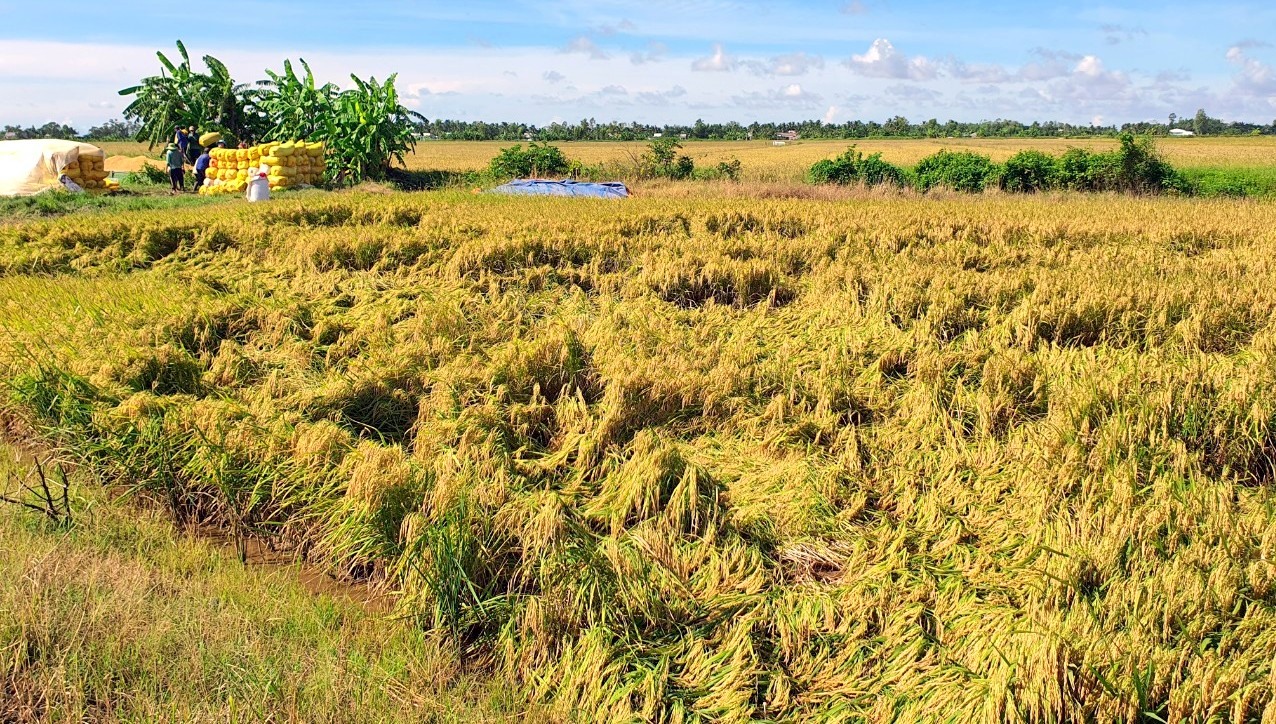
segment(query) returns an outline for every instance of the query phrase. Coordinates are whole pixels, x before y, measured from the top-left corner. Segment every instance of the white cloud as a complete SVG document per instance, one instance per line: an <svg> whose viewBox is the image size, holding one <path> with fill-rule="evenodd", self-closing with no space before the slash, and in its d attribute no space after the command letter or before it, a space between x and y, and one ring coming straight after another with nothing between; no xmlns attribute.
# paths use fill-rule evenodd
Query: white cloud
<svg viewBox="0 0 1276 724"><path fill-rule="evenodd" d="M886 94L903 100L916 102L933 103L942 97L941 93L935 90L922 86L914 85L898 84L884 89Z"/></svg>
<svg viewBox="0 0 1276 724"><path fill-rule="evenodd" d="M733 96L732 100L735 105L748 108L762 108L779 106L793 108L807 108L818 107L822 101L822 96L805 90L800 84L790 84L779 88L767 91L754 91Z"/></svg>
<svg viewBox="0 0 1276 724"><path fill-rule="evenodd" d="M1147 30L1141 27L1133 27L1116 24L1105 24L1100 26L1100 30L1104 37L1105 43L1112 45L1116 45L1126 42L1132 41L1138 38L1148 36Z"/></svg>
<svg viewBox="0 0 1276 724"><path fill-rule="evenodd" d="M1095 55L1085 55L1078 58L1068 73L1045 82L1038 82L1030 85L1024 90L1031 90L1035 95L1020 94L1024 98L1038 101L1053 113L1102 113L1106 115L1119 112L1137 117L1146 117L1148 101L1141 96L1138 88L1126 73L1107 69L1102 60Z"/></svg>
<svg viewBox="0 0 1276 724"><path fill-rule="evenodd" d="M670 105L673 100L687 96L687 90L680 85L676 85L667 91L643 91L635 94L636 101L645 106L660 106L662 107Z"/></svg>
<svg viewBox="0 0 1276 724"><path fill-rule="evenodd" d="M966 63L951 57L946 64L947 72L952 76L960 80L975 83L1003 83L1012 79L1014 75L1002 66L993 64Z"/></svg>
<svg viewBox="0 0 1276 724"><path fill-rule="evenodd" d="M669 52L668 46L658 41L652 41L648 43L645 51L632 53L630 57L631 64L638 65L648 63L657 62L663 59Z"/></svg>
<svg viewBox="0 0 1276 724"><path fill-rule="evenodd" d="M1236 42L1233 47L1244 49L1267 48L1272 47L1271 43L1269 42L1252 38L1249 38Z"/></svg>
<svg viewBox="0 0 1276 724"><path fill-rule="evenodd" d="M1166 84L1176 82L1183 82L1191 79L1191 75L1187 70L1182 68L1177 70L1164 70L1157 73L1154 79L1157 84Z"/></svg>
<svg viewBox="0 0 1276 724"><path fill-rule="evenodd" d="M594 31L602 36L609 37L621 34L629 34L635 32L637 28L636 24L629 20L625 19L614 25L606 24L598 26Z"/></svg>
<svg viewBox="0 0 1276 724"><path fill-rule="evenodd" d="M709 72L724 72L733 71L737 65L737 61L731 56L726 53L722 44L716 44L712 55L697 59L691 65L692 71Z"/></svg>
<svg viewBox="0 0 1276 724"><path fill-rule="evenodd" d="M1238 44L1230 48L1226 54L1226 59L1238 68L1238 73L1233 77L1236 90L1248 96L1266 96L1269 104L1276 105L1276 83L1276 68L1250 56L1246 52L1247 47L1257 47Z"/></svg>
<svg viewBox="0 0 1276 724"><path fill-rule="evenodd" d="M822 56L809 54L802 52L797 52L770 58L768 70L770 74L780 76L796 76L803 75L814 69L821 69L825 66Z"/></svg>
<svg viewBox="0 0 1276 724"><path fill-rule="evenodd" d="M1102 76L1105 72L1102 61L1094 55L1087 55L1082 58L1075 67L1074 72L1093 78Z"/></svg>
<svg viewBox="0 0 1276 724"><path fill-rule="evenodd" d="M822 119L823 123L827 124L831 124L835 123L840 110L838 106L834 105L829 106Z"/></svg>
<svg viewBox="0 0 1276 724"><path fill-rule="evenodd" d="M938 74L938 69L933 62L923 56L909 57L897 50L889 40L880 37L874 41L865 53L853 55L846 65L857 73L868 77L898 79L927 80L934 79Z"/></svg>
<svg viewBox="0 0 1276 724"><path fill-rule="evenodd" d="M249 82L262 76L264 67L279 70L283 57L306 57L320 80L347 86L349 73L383 78L398 69L402 96L430 118L546 123L552 117L580 118L582 112L607 121L682 122L698 116L714 122L796 117L880 120L896 114L914 117L924 113L967 120L1000 116L1024 120L1055 119L1083 123L1100 114L1110 123L1189 112L1201 106L1221 118L1269 119L1276 88L1276 71L1260 44L1252 41L1216 48L1214 61L1231 63L1232 78L1212 76L1204 68L1195 82L1183 71L1131 71L1101 53L1081 54L1058 50L1035 49L1022 66L989 64L970 59L913 57L884 39L860 47L863 53L837 63L803 51L741 57L720 44L702 58L629 36L623 51L595 44L603 38L596 29L563 47L479 47L464 43L451 48L342 50L191 48L195 58L209 51L226 61L236 78ZM159 70L152 46L4 40L0 54L0 98L5 99L6 122L38 125L52 119L85 128L117 115L128 101L115 91ZM576 62L566 61L563 52L577 52ZM653 21L641 17L644 33ZM558 69L570 62L570 77ZM940 86L936 79L962 82ZM692 64L707 72L687 72ZM1197 67L1186 55L1181 62Z"/></svg>
<svg viewBox="0 0 1276 724"><path fill-rule="evenodd" d="M579 36L568 43L561 51L565 53L576 53L588 55L592 60L607 60L610 56L598 46L588 36Z"/></svg>
<svg viewBox="0 0 1276 724"><path fill-rule="evenodd" d="M854 15L862 15L868 13L869 9L866 3L861 0L852 0L846 3L841 7L841 11L843 14Z"/></svg>
<svg viewBox="0 0 1276 724"><path fill-rule="evenodd" d="M1023 65L1015 75L1017 79L1028 81L1040 81L1067 76L1071 71L1071 64L1082 59L1081 55L1041 48L1037 48L1032 51L1038 60Z"/></svg>

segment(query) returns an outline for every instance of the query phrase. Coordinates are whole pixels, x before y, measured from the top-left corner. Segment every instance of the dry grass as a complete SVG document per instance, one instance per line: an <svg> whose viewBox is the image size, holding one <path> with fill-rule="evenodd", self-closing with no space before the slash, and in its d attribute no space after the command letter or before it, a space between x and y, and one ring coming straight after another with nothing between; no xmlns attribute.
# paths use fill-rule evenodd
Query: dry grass
<svg viewBox="0 0 1276 724"><path fill-rule="evenodd" d="M0 307L11 336L44 336L57 354L3 360L13 405L111 479L127 480L172 515L270 535L351 576L380 578L403 592L402 611L474 665L510 678L557 716L602 719L956 721L1254 721L1273 716L1276 606L1272 477L1276 448L1276 204L1096 196L741 198L653 194L627 202L353 193L238 206L20 224L0 230L0 292L31 300ZM178 285L193 293L135 313L112 313L115 298ZM68 345L41 319L64 318L78 295L97 312Z"/></svg>
<svg viewBox="0 0 1276 724"><path fill-rule="evenodd" d="M482 721L518 718L515 698L463 674L446 640L408 628L327 595L314 596L299 583L292 568L244 568L228 551L202 540L183 537L156 516L107 498L102 491L74 488L75 526L59 528L8 505L0 511L0 721L186 722L261 721L293 722L435 721ZM0 445L0 477L29 474L27 463L16 463L8 448Z"/></svg>

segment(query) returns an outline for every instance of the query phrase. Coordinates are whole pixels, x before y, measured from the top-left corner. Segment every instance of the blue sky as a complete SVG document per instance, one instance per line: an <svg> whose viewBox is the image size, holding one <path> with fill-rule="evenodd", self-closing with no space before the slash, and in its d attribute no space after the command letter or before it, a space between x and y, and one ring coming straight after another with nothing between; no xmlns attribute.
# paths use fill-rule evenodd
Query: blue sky
<svg viewBox="0 0 1276 724"><path fill-rule="evenodd" d="M585 119L658 122L784 120L819 118L834 122L905 115L912 120L1005 118L1113 123L1193 114L1199 106L1223 118L1270 122L1276 114L1276 3L966 3L889 0L831 0L752 2L700 0L630 2L613 0L423 2L244 2L167 4L130 1L59 3L56 23L43 3L0 1L0 123L70 122L84 127L118 115L126 103L114 91L158 70L154 50L171 50L180 37L195 56L211 54L225 60L240 80L260 79L263 67L279 68L284 57L306 57L323 79L341 82L349 72L382 77L396 71L407 102L428 117L520 121L538 124ZM216 8L217 21L196 21L195 8Z"/></svg>

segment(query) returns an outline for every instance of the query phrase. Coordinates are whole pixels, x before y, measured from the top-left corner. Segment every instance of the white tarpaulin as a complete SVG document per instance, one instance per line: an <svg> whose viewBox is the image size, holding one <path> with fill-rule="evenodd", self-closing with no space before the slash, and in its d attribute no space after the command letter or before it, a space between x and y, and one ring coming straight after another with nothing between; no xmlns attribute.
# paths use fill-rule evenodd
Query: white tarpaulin
<svg viewBox="0 0 1276 724"><path fill-rule="evenodd" d="M50 139L0 141L0 196L22 196L35 194L59 186L59 176L67 167L78 166L82 157L104 159L105 153L99 148L87 143Z"/></svg>

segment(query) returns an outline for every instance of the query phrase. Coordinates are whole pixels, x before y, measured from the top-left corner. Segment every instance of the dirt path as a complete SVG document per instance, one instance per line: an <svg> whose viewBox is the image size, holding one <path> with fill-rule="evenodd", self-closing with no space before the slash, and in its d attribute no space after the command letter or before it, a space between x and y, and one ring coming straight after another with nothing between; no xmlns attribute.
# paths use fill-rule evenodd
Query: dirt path
<svg viewBox="0 0 1276 724"><path fill-rule="evenodd" d="M111 156L105 159L104 168L107 172L117 172L121 173L132 172L140 172L145 165L150 165L160 169L163 165L155 159L144 156Z"/></svg>

